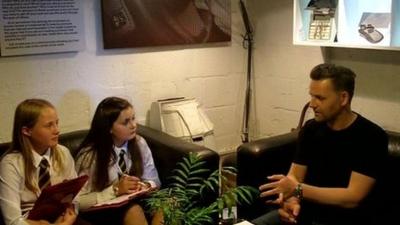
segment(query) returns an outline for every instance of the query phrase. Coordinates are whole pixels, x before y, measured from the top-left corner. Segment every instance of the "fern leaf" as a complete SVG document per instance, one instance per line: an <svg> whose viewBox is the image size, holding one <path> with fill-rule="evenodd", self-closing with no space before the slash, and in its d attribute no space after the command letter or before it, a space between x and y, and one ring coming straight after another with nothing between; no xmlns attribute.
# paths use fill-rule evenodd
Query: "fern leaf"
<svg viewBox="0 0 400 225"><path fill-rule="evenodd" d="M192 189L197 189L202 186L200 185L202 184L197 183L191 183L187 185L187 188Z"/></svg>
<svg viewBox="0 0 400 225"><path fill-rule="evenodd" d="M221 171L223 171L230 172L236 174L237 173L237 169L235 167L225 166L226 167L222 167Z"/></svg>
<svg viewBox="0 0 400 225"><path fill-rule="evenodd" d="M180 163L177 163L177 166L181 168L188 174L189 174L190 170L189 171L190 164L186 164L182 162L178 162ZM177 170L176 168L175 170Z"/></svg>
<svg viewBox="0 0 400 225"><path fill-rule="evenodd" d="M206 187L208 187L210 190L215 191L215 188L213 184L209 181L205 181L204 183Z"/></svg>
<svg viewBox="0 0 400 225"><path fill-rule="evenodd" d="M197 169L195 170L190 172L189 174L192 176L194 175L208 173L209 171L209 169Z"/></svg>
<svg viewBox="0 0 400 225"><path fill-rule="evenodd" d="M196 161L195 163L194 161L191 165L192 168L201 168L207 163L203 161Z"/></svg>
<svg viewBox="0 0 400 225"><path fill-rule="evenodd" d="M175 176L180 176L182 178L186 180L187 179L188 179L190 173L185 173L184 171L180 170L174 170L173 173L178 174Z"/></svg>
<svg viewBox="0 0 400 225"><path fill-rule="evenodd" d="M217 170L213 171L210 175L210 177L219 177L219 172L220 171Z"/></svg>
<svg viewBox="0 0 400 225"><path fill-rule="evenodd" d="M180 189L184 189L186 187L179 183L173 183L169 185L171 186L169 187L173 187L171 188L175 187Z"/></svg>
<svg viewBox="0 0 400 225"><path fill-rule="evenodd" d="M178 182L184 186L186 186L187 182L187 181L178 176L174 176L173 179L177 182Z"/></svg>
<svg viewBox="0 0 400 225"><path fill-rule="evenodd" d="M243 201L247 204L251 204L251 203L253 199L251 192L244 187L238 187L234 190L237 195L239 195L242 200ZM237 203L242 204L242 202L240 201Z"/></svg>
<svg viewBox="0 0 400 225"><path fill-rule="evenodd" d="M188 180L188 182L195 182L202 183L204 179L205 178L199 177L189 177Z"/></svg>
<svg viewBox="0 0 400 225"><path fill-rule="evenodd" d="M191 167L191 166L193 163L192 159L189 157L189 159L187 158L183 158L183 164L189 167Z"/></svg>

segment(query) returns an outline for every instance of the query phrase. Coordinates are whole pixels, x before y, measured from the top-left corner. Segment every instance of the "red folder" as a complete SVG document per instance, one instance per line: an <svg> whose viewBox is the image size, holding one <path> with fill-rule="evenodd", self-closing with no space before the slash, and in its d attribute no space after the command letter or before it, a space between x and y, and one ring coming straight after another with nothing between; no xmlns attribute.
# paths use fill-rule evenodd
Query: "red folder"
<svg viewBox="0 0 400 225"><path fill-rule="evenodd" d="M52 223L61 215L72 202L72 201L79 192L84 185L88 179L88 175L83 175L83 176L50 186L43 189L39 197L35 203L31 211L29 212L28 219L35 220L46 220Z"/></svg>

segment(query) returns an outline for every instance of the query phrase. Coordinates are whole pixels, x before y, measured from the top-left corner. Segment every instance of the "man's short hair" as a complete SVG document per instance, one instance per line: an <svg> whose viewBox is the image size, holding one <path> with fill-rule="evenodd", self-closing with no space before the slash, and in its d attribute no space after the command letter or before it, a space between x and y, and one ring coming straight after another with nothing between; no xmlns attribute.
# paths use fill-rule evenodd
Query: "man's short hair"
<svg viewBox="0 0 400 225"><path fill-rule="evenodd" d="M355 83L355 79L356 75L351 69L345 67L327 63L323 63L316 66L311 70L310 75L311 80L318 80L331 79L334 87L336 91L344 91L348 92L351 100L354 94Z"/></svg>

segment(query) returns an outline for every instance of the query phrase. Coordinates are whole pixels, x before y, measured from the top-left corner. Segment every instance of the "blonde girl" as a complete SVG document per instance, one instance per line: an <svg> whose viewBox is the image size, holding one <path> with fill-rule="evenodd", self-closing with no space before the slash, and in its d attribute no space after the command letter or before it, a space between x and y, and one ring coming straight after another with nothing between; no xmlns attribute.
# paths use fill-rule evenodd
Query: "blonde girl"
<svg viewBox="0 0 400 225"><path fill-rule="evenodd" d="M77 218L72 206L66 209L64 213L54 221L44 221L46 220L34 221L26 218L40 194L42 189L49 185L59 183L67 179L75 178L74 161L67 148L58 144L59 131L58 122L59 121L55 107L47 101L42 99L27 99L18 105L15 112L11 146L9 150L1 157L0 166L0 203L1 209L4 219L5 225L46 225L51 223L61 225L72 225Z"/></svg>

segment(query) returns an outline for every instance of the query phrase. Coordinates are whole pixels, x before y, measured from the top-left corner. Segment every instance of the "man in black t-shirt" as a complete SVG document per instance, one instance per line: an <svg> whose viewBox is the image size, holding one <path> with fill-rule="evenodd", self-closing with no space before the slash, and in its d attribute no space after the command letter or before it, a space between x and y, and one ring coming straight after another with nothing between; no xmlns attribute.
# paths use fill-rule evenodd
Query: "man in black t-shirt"
<svg viewBox="0 0 400 225"><path fill-rule="evenodd" d="M278 194L280 198L267 202L280 204L280 209L256 219L252 222L258 225L267 225L287 223L330 225L359 225L373 224L375 219L373 214L377 198L374 187L383 167L387 153L388 142L386 133L377 125L351 110L351 102L354 91L355 76L354 72L347 68L330 64L321 64L313 68L310 74L311 82L309 87L310 101L310 107L314 112L314 119L308 121L299 133L297 150L293 162L287 175L275 175L268 177L269 183L260 186L261 197L265 197Z"/></svg>

